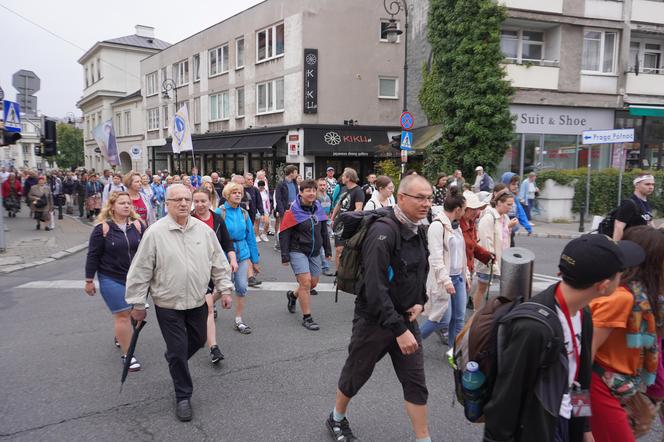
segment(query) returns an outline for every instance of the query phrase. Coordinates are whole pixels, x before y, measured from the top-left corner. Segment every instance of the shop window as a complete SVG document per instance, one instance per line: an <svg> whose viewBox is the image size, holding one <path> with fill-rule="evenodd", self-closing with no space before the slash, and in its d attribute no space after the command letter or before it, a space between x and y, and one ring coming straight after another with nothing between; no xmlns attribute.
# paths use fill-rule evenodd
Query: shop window
<svg viewBox="0 0 664 442"><path fill-rule="evenodd" d="M573 169L577 167L577 135L544 135L544 142L542 154L542 164L541 169Z"/></svg>
<svg viewBox="0 0 664 442"><path fill-rule="evenodd" d="M584 37L582 63L582 70L591 73L615 73L615 62L617 46L617 33L597 30L585 30Z"/></svg>

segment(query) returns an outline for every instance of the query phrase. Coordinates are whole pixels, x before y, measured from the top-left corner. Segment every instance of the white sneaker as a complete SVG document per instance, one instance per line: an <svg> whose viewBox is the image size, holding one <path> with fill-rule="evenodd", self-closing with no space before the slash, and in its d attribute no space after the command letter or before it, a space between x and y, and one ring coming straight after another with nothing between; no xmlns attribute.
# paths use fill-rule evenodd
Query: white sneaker
<svg viewBox="0 0 664 442"><path fill-rule="evenodd" d="M255 238L257 243L260 243L262 240L260 236L256 236Z"/></svg>
<svg viewBox="0 0 664 442"><path fill-rule="evenodd" d="M264 242L269 242L269 240L266 234L264 233L260 235L261 240Z"/></svg>

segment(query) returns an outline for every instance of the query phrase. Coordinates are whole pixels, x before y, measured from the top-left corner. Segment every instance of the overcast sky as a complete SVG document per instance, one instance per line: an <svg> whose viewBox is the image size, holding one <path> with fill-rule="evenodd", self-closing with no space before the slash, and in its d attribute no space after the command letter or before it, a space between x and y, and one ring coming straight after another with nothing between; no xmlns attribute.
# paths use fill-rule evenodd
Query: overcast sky
<svg viewBox="0 0 664 442"><path fill-rule="evenodd" d="M196 0L187 2L171 0L117 0L104 2L97 0L68 0L56 1L34 0L0 0L0 22L2 26L2 61L0 65L0 86L4 90L5 98L14 101L17 92L12 85L12 75L20 69L32 70L41 80L41 90L35 94L38 99L37 109L43 114L54 117L65 117L70 111L80 116L80 110L76 108L76 103L81 96L84 87L82 66L77 63L78 58L98 41L134 34L136 23L155 27L155 37L172 44L262 1L260 0ZM38 25L31 23L6 9L14 11ZM38 26L44 27L59 37L52 35Z"/></svg>

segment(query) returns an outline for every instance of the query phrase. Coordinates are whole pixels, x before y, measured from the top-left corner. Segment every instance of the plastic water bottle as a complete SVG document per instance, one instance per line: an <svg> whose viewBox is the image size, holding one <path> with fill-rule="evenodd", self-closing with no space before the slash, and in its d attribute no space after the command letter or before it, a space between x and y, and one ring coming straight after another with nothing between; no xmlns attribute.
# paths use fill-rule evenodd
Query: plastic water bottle
<svg viewBox="0 0 664 442"><path fill-rule="evenodd" d="M463 374L462 379L462 383L464 398L464 409L467 419L474 422L482 416L483 412L483 405L481 388L485 381L485 375L480 371L478 363L474 361L469 361Z"/></svg>

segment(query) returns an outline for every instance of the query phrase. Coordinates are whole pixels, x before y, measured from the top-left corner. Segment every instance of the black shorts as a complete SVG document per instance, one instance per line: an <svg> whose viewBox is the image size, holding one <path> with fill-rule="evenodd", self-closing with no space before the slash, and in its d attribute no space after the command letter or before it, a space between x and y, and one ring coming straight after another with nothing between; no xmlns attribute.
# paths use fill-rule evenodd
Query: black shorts
<svg viewBox="0 0 664 442"><path fill-rule="evenodd" d="M408 328L414 335L419 345L418 349L414 354L404 355L401 351L394 335L391 331L377 324L357 316L354 319L351 340L349 346L349 354L341 374L338 385L339 390L348 397L354 397L371 376L377 362L389 353L396 374L402 386L404 399L408 402L418 405L426 405L428 397L428 391L426 386L423 357L421 334L416 321L406 323Z"/></svg>

